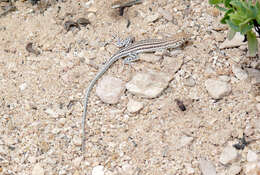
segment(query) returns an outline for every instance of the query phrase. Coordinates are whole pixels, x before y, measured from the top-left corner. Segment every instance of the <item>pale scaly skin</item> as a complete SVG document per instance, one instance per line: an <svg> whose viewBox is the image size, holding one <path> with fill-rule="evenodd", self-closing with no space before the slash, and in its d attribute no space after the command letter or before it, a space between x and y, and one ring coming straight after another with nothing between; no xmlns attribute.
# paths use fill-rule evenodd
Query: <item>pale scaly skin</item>
<svg viewBox="0 0 260 175"><path fill-rule="evenodd" d="M182 32L175 35L170 39L151 39L139 41L132 44L126 47L121 49L110 58L105 64L102 69L98 72L94 78L90 83L87 89L86 88L85 96L84 109L82 117L82 150L84 153L85 147L85 126L87 109L88 99L91 91L96 83L100 78L109 68L113 63L122 58L128 57L130 55L136 55L139 53L153 52L164 49L172 49L177 48L181 46L189 40L191 36L183 32Z"/></svg>

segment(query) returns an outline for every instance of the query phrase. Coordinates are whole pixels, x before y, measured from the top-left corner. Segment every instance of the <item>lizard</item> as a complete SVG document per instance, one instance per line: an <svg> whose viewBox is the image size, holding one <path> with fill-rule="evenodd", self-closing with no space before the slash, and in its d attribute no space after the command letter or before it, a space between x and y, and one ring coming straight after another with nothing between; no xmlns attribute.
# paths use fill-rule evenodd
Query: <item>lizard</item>
<svg viewBox="0 0 260 175"><path fill-rule="evenodd" d="M137 60L137 55L138 53L142 53L153 52L166 49L172 49L177 48L181 46L187 42L190 38L190 35L183 32L180 32L175 35L169 39L151 39L143 40L136 42L128 44L129 42L125 42L126 46L122 48L113 55L111 57L105 64L103 67L96 75L92 80L87 88L85 92L85 98L82 117L82 140L81 151L84 152L85 148L85 128L87 109L88 101L91 91L96 83L102 76L110 67L113 63L122 58L125 58L124 63L129 63Z"/></svg>

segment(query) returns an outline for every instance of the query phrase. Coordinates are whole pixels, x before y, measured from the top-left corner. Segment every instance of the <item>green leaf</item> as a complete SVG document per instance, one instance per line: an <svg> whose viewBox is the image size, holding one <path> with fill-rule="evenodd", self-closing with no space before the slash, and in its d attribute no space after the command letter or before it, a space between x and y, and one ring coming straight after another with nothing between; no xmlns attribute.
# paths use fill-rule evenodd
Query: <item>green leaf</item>
<svg viewBox="0 0 260 175"><path fill-rule="evenodd" d="M223 0L209 0L209 4L214 5L222 3Z"/></svg>
<svg viewBox="0 0 260 175"><path fill-rule="evenodd" d="M237 32L240 32L239 28L240 27L236 25L232 23L233 22L229 19L227 19L226 22L231 28L233 30Z"/></svg>
<svg viewBox="0 0 260 175"><path fill-rule="evenodd" d="M249 55L253 57L254 56L255 56L258 50L258 44L255 33L251 31L250 31L248 32L247 33L248 45Z"/></svg>
<svg viewBox="0 0 260 175"><path fill-rule="evenodd" d="M232 1L230 0L224 0L224 6L227 8L231 8L230 2Z"/></svg>
<svg viewBox="0 0 260 175"><path fill-rule="evenodd" d="M234 37L236 33L236 31L231 28L230 29L228 33L228 40L232 40Z"/></svg>

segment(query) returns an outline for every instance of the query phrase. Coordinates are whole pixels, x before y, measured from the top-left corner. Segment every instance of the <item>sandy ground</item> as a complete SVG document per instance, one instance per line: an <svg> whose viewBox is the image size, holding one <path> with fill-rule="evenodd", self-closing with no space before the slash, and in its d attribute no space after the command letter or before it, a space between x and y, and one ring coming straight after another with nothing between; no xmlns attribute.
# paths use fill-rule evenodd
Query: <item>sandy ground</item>
<svg viewBox="0 0 260 175"><path fill-rule="evenodd" d="M167 174L201 174L199 163L201 159L209 160L216 168L217 174L226 174L230 166L219 163L220 154L227 145L238 143L238 139L246 133L248 137L255 137L260 134L252 127L260 115L256 109L258 89L247 80L239 81L232 72L231 67L234 63L241 65L251 61L246 55L245 50L238 48L219 50L219 45L225 40L227 28L219 24L220 17L217 11L205 1L195 0L190 1L176 0L147 0L142 4L136 5L125 9L123 16L119 16L119 10L110 8L113 1L95 0L93 4L85 0L68 0L53 4L45 10L43 6L33 6L27 1L18 1L14 3L17 9L0 18L0 134L0 174L34 174L38 169L38 174L91 174L96 166L103 166L105 174ZM85 89L100 67L114 53L119 49L112 42L113 34L124 38L131 35L137 40L149 38L164 38L179 31L184 31L193 35L193 40L181 52L181 56L172 59L184 59L184 63L181 68L174 76L168 87L158 98L150 99L140 98L126 91L122 96L118 104L114 105L105 104L96 95L94 89L90 99L86 131L87 135L86 150L83 156L80 151L81 139L81 117L83 110L83 101ZM125 82L129 81L135 72L139 72L146 69L160 70L162 62L152 63L141 61L127 67L122 71L122 61L117 61L106 74L119 78ZM209 78L216 78L222 75L227 75L231 80L232 93L219 100L214 100L207 92L205 88L205 80ZM258 152L260 148L260 140L251 143L243 150L237 150L240 156L235 162L243 168L248 149ZM144 103L145 107L138 113L131 114L125 110L130 98ZM66 20L76 21L80 18L87 18L91 24L78 28L74 27L67 31L64 27ZM196 83L193 87L184 86L184 81L187 76L192 76ZM176 104L175 98L181 99L186 106L187 111L181 111ZM39 51L39 55L27 51L26 47L28 43L33 43L33 48ZM189 142L182 145L186 137L193 139ZM162 15L162 9L168 13Z"/></svg>

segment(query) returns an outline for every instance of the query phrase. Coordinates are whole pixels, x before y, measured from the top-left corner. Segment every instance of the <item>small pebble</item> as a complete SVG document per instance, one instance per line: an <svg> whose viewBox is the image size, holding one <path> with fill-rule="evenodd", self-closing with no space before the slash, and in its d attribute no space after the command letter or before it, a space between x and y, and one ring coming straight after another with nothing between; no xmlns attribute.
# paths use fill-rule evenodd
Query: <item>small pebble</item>
<svg viewBox="0 0 260 175"><path fill-rule="evenodd" d="M236 78L240 80L244 80L248 78L248 75L246 71L242 69L238 66L236 65L232 65L232 72L235 74Z"/></svg>
<svg viewBox="0 0 260 175"><path fill-rule="evenodd" d="M167 74L159 72L152 72L152 71L147 73L141 72L143 73L138 73L135 75L134 76L131 81L126 84L126 88L133 94L146 98L153 98L158 97L167 86L168 86L169 82L171 79Z"/></svg>
<svg viewBox="0 0 260 175"><path fill-rule="evenodd" d="M203 175L216 175L216 169L214 165L213 165L211 161L208 161L203 159L199 161L199 166L201 171Z"/></svg>
<svg viewBox="0 0 260 175"><path fill-rule="evenodd" d="M230 94L231 90L231 85L226 82L219 80L211 79L209 79L205 81L205 86L207 90L208 91L210 96L216 99L219 99Z"/></svg>
<svg viewBox="0 0 260 175"><path fill-rule="evenodd" d="M258 157L256 153L251 150L248 150L247 159L248 162L253 162L258 160Z"/></svg>
<svg viewBox="0 0 260 175"><path fill-rule="evenodd" d="M135 113L140 111L143 107L144 106L143 103L132 100L129 100L128 104L127 105L127 110L131 113Z"/></svg>
<svg viewBox="0 0 260 175"><path fill-rule="evenodd" d="M240 172L242 168L238 165L236 164L233 165L232 164L228 171L227 175L238 175Z"/></svg>
<svg viewBox="0 0 260 175"><path fill-rule="evenodd" d="M121 96L125 89L124 82L121 80L117 78L110 76L106 76L100 80L98 84L96 89L96 93L103 102L110 104L114 104L118 103Z"/></svg>
<svg viewBox="0 0 260 175"><path fill-rule="evenodd" d="M220 49L229 48L237 47L239 46L247 44L243 42L244 38L244 36L238 33L236 33L236 34L232 40L230 40L227 38L222 44L221 43L219 47Z"/></svg>
<svg viewBox="0 0 260 175"><path fill-rule="evenodd" d="M235 161L236 160L238 156L238 152L237 151L234 147L230 146L226 146L228 147L225 147L222 153L221 153L219 161L223 164L226 165L230 163Z"/></svg>
<svg viewBox="0 0 260 175"><path fill-rule="evenodd" d="M190 87L196 86L195 85L196 83L194 79L192 79L194 78L190 76L184 79L184 85Z"/></svg>
<svg viewBox="0 0 260 175"><path fill-rule="evenodd" d="M36 164L36 166L35 164L32 171L32 175L44 175L44 169L42 168L40 164Z"/></svg>
<svg viewBox="0 0 260 175"><path fill-rule="evenodd" d="M99 166L94 167L92 171L92 175L104 175L104 166L99 165Z"/></svg>
<svg viewBox="0 0 260 175"><path fill-rule="evenodd" d="M27 86L27 85L28 84L24 83L19 86L19 87L21 91L25 90Z"/></svg>

